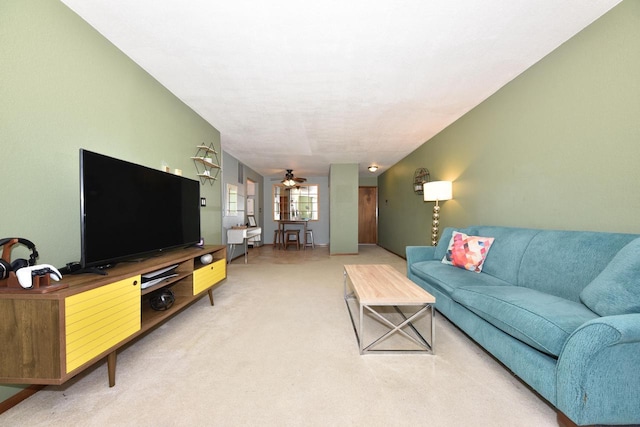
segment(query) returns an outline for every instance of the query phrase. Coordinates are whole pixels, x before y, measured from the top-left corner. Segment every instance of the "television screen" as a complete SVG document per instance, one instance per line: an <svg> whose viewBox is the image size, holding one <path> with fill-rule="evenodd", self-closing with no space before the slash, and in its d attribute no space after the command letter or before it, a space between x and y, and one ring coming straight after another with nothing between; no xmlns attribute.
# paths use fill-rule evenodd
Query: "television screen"
<svg viewBox="0 0 640 427"><path fill-rule="evenodd" d="M104 266L118 261L140 257L162 250L195 244L200 241L200 207L199 182L179 176L81 149L80 156L81 240L81 268Z"/></svg>

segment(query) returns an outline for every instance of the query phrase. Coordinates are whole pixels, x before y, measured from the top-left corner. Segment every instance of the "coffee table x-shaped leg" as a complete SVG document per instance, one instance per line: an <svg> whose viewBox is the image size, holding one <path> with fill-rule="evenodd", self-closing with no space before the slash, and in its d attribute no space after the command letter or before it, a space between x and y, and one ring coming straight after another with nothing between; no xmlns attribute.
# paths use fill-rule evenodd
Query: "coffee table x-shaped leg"
<svg viewBox="0 0 640 427"><path fill-rule="evenodd" d="M425 353L434 354L435 327L434 316L434 310L435 298L386 265L346 265L344 273L344 297L359 347L360 354L377 353ZM365 315L365 310L390 329L368 344L364 343ZM376 348L384 341L396 333L402 335L418 346L416 349L399 349L393 350ZM429 340L425 339L415 326L413 322L425 314L430 315L430 335ZM401 317L396 324L389 318L384 316L379 307L393 307ZM358 312L359 321L357 326L349 302L354 302L358 304ZM399 307L413 307L414 313L408 316ZM407 333L406 328L410 328L412 333Z"/></svg>
<svg viewBox="0 0 640 427"><path fill-rule="evenodd" d="M382 350L375 350L374 347L395 333L399 333L418 345L423 350L412 350L415 352L425 352L433 353L433 344L434 330L431 331L431 345L413 325L412 321L420 317L424 312L431 312L431 324L434 325L433 318L433 306L430 304L426 304L411 316L407 317L398 306L393 306L397 313L401 315L403 321L397 325L392 322L379 313L371 306L360 304L360 325L361 332L364 328L364 309L366 309L391 329L369 344L365 346L361 339L358 338L361 354L365 354L369 352L379 352ZM404 326L409 326L416 336L412 336L403 330ZM388 352L407 352L410 350L385 350Z"/></svg>

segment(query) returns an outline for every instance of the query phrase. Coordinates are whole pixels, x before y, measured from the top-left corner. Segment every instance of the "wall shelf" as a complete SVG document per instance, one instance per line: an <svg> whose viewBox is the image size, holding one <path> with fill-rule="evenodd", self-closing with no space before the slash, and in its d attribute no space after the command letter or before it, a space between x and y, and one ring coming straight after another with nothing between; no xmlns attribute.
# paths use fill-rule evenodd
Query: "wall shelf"
<svg viewBox="0 0 640 427"><path fill-rule="evenodd" d="M413 182L412 186L415 194L422 195L423 193L423 184L430 181L430 174L427 168L417 168L414 173Z"/></svg>
<svg viewBox="0 0 640 427"><path fill-rule="evenodd" d="M219 165L220 161L217 152L214 147L212 142L209 146L202 144L197 146L197 150L196 155L190 158L194 161L195 168L196 166L197 175L203 185L208 182L212 185L219 175L221 168Z"/></svg>

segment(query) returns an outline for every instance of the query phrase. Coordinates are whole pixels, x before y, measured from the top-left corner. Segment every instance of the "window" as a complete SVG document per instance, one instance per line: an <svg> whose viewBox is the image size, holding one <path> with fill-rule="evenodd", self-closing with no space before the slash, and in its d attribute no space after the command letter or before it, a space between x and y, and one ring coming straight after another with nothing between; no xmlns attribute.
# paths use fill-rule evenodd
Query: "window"
<svg viewBox="0 0 640 427"><path fill-rule="evenodd" d="M238 201L238 189L237 185L227 184L227 195L226 212L227 216L234 216L238 215L238 210L239 206Z"/></svg>
<svg viewBox="0 0 640 427"><path fill-rule="evenodd" d="M293 187L286 187L283 185L275 184L273 187L273 206L274 220L318 220L319 204L318 185L300 185Z"/></svg>

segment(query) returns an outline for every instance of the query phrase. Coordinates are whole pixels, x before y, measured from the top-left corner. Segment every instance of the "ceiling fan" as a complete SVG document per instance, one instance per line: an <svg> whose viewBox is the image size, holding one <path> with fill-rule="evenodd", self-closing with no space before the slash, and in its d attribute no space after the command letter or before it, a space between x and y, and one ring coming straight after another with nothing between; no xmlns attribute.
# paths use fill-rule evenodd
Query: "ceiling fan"
<svg viewBox="0 0 640 427"><path fill-rule="evenodd" d="M287 171L285 175L285 179L281 181L284 186L287 187L292 187L297 185L297 184L305 182L308 179L300 177L295 177L293 173L293 170L289 169L287 169Z"/></svg>

